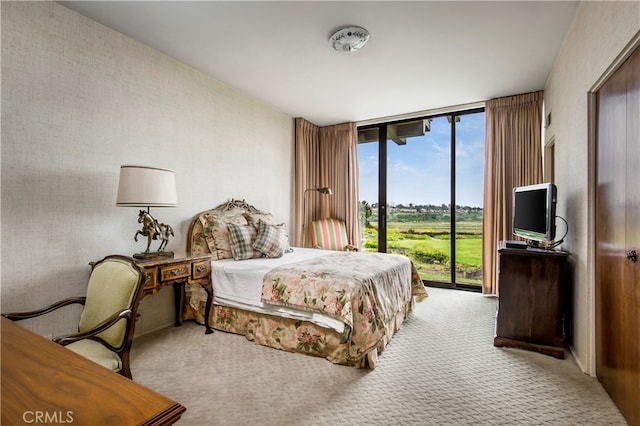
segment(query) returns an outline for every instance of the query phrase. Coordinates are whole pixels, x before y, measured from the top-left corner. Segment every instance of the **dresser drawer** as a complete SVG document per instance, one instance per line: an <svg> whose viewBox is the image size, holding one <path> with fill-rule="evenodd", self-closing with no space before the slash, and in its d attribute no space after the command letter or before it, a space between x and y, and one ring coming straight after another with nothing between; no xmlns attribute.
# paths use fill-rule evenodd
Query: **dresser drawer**
<svg viewBox="0 0 640 426"><path fill-rule="evenodd" d="M160 268L160 274L162 282L169 281L180 278L189 277L191 273L190 268L190 263L173 265Z"/></svg>
<svg viewBox="0 0 640 426"><path fill-rule="evenodd" d="M192 275L193 279L207 278L211 272L211 264L209 260L205 261L199 262L193 264L193 268Z"/></svg>
<svg viewBox="0 0 640 426"><path fill-rule="evenodd" d="M157 269L158 268L146 268L145 270L147 274L147 279L144 285L144 290L148 289L155 288L158 282Z"/></svg>

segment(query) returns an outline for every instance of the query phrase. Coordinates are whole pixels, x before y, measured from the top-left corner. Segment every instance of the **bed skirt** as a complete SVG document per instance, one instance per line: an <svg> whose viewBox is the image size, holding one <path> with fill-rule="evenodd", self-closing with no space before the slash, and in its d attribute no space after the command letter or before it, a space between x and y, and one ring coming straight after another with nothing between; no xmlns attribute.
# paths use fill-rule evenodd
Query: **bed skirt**
<svg viewBox="0 0 640 426"><path fill-rule="evenodd" d="M378 356L384 349L396 332L398 332L409 313L414 309L414 298L412 297L403 310L385 324L385 334L373 347L369 348L358 358L354 359L349 357L347 347L349 340L345 334L305 321L278 317L220 305L213 304L210 315L210 325L217 330L243 335L249 340L261 345L290 352L299 353L325 358L335 364L354 366L358 368L366 368L375 369L377 362ZM187 301L183 307L182 320L193 320L204 325L204 302L199 303L197 310Z"/></svg>

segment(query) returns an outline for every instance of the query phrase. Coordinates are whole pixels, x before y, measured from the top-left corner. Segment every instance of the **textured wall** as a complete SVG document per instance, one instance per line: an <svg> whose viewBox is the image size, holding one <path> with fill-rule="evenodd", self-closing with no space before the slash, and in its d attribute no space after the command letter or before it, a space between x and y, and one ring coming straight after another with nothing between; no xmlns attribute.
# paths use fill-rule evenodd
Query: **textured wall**
<svg viewBox="0 0 640 426"><path fill-rule="evenodd" d="M242 198L288 222L290 215L292 185L293 119L237 90L53 2L1 2L2 63L1 206L2 312L37 307L63 297L83 294L89 271L88 262L113 253L130 254L144 250L146 243L132 241L137 228L137 208L116 208L115 202L120 164L144 164L175 169L179 207L151 210L158 219L172 225L176 232L167 249L185 251L188 222L193 215L233 197ZM168 288L142 302L139 332L172 323L172 290ZM30 326L45 335L67 331L75 313L70 310L47 321L32 321Z"/></svg>
<svg viewBox="0 0 640 426"><path fill-rule="evenodd" d="M582 2L557 58L545 88L545 110L552 113L552 124L546 131L546 140L555 139L555 180L558 187L558 214L569 221L569 234L562 247L572 253L571 259L574 265L573 326L573 337L572 350L582 369L591 374L595 374L594 330L594 284L592 270L592 247L590 227L590 209L594 201L589 195L590 174L589 170L588 109L588 93L640 29L640 2ZM558 223L558 232L564 231L563 225Z"/></svg>

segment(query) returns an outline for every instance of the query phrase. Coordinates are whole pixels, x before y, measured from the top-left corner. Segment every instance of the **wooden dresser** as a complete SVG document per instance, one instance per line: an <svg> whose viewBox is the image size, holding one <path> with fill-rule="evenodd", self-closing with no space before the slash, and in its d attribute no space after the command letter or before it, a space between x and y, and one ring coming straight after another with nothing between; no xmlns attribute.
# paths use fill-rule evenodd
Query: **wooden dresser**
<svg viewBox="0 0 640 426"><path fill-rule="evenodd" d="M187 409L181 404L103 367L1 316L1 425L36 424L61 424L65 423L81 425L169 425L175 423Z"/></svg>
<svg viewBox="0 0 640 426"><path fill-rule="evenodd" d="M530 249L508 248L501 242L499 249L499 294L494 345L521 348L535 351L559 358L564 358L564 349L566 337L569 330L569 294L570 284L567 273L567 261L569 253L561 251L552 251L541 249Z"/></svg>

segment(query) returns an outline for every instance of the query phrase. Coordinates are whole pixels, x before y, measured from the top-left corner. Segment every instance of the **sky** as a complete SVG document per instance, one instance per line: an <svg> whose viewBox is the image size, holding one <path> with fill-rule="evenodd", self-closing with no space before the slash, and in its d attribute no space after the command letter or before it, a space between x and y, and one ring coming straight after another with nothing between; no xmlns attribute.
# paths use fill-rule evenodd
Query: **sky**
<svg viewBox="0 0 640 426"><path fill-rule="evenodd" d="M388 141L387 199L390 205L399 204L419 204L448 205L450 201L450 183L451 127L445 116L432 119L430 131L423 136L408 138L406 145L399 146L392 141ZM482 207L483 194L485 119L484 113L461 115L461 121L456 123L456 205ZM373 143L358 144L360 199L372 204L378 201L378 143Z"/></svg>

